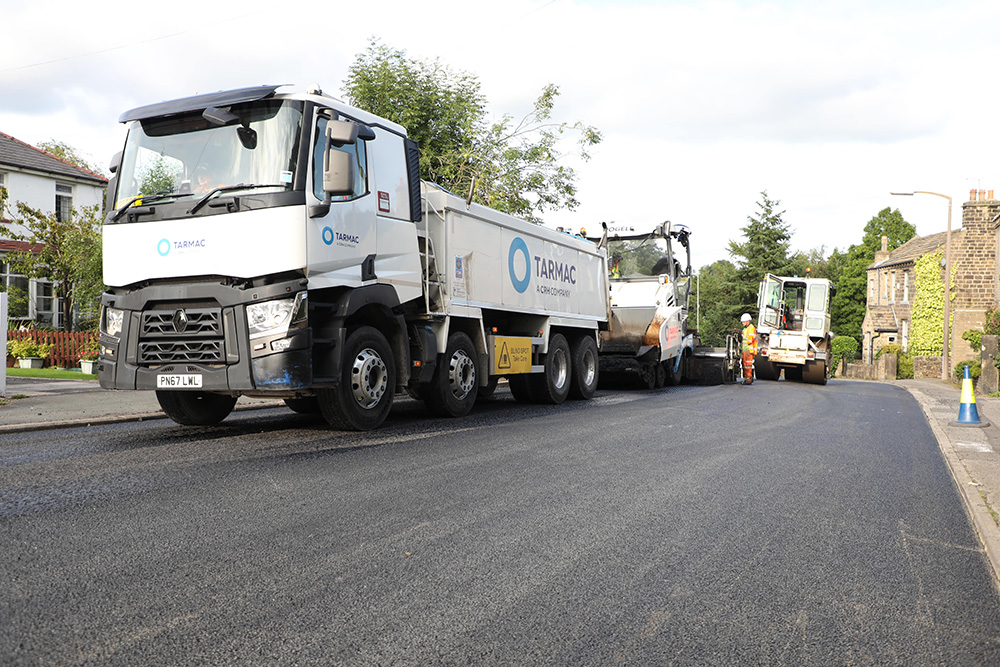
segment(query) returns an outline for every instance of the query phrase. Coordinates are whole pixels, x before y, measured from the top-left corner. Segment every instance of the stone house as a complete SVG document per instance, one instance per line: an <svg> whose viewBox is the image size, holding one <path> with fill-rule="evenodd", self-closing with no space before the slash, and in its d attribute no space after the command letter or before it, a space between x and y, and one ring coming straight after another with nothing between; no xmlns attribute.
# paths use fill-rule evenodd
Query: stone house
<svg viewBox="0 0 1000 667"><path fill-rule="evenodd" d="M8 191L8 208L13 210L16 202L22 202L44 213L55 213L58 218L69 215L69 209L102 205L107 182L105 177L69 163L0 132L0 186ZM5 258L10 251L30 248L26 243L9 238L6 227L0 227L0 290L23 295L28 298L11 299L9 317L12 321L25 323L32 322L64 329L58 299L54 297L53 285L49 281L33 279L14 273ZM0 211L0 220L10 222L4 215L8 211Z"/></svg>
<svg viewBox="0 0 1000 667"><path fill-rule="evenodd" d="M955 296L951 303L953 322L951 333L952 363L972 358L977 354L961 336L968 329L982 328L987 310L998 305L1000 294L997 283L1000 210L1000 202L994 198L993 191L972 190L969 201L963 204L961 228L951 231L951 261L955 277ZM866 314L862 325L863 341L863 360L870 363L880 348L888 343L898 343L907 351L909 344L912 302L915 294L915 262L923 256L944 249L946 233L942 232L922 237L916 237L891 252L887 248L887 240L883 237L881 250L876 252L875 260L867 269L868 286ZM940 375L940 358L935 362L929 362L924 370L915 361L915 374L936 377Z"/></svg>

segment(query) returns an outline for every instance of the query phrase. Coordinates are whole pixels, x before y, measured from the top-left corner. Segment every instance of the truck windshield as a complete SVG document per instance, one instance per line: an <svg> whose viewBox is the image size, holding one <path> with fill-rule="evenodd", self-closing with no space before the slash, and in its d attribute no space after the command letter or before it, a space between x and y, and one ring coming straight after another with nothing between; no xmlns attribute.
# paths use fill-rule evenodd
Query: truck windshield
<svg viewBox="0 0 1000 667"><path fill-rule="evenodd" d="M679 265L671 268L673 261L666 239L662 237L648 237L644 239L626 239L608 240L609 271L612 278L629 278L665 275L677 276L680 271Z"/></svg>
<svg viewBox="0 0 1000 667"><path fill-rule="evenodd" d="M291 189L295 180L302 115L301 104L293 101L265 100L231 107L230 111L239 121L223 125L206 120L200 112L138 121L130 129L119 172L115 208L120 207L139 196L166 195L201 197L214 190L243 184L250 186L268 185L278 191Z"/></svg>

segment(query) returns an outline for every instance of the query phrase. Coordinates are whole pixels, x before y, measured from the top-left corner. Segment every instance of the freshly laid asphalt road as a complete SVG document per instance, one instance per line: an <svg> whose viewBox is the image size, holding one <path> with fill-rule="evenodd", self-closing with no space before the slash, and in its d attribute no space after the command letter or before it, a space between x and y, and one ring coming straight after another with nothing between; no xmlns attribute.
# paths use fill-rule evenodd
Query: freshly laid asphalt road
<svg viewBox="0 0 1000 667"><path fill-rule="evenodd" d="M888 384L834 381L825 387L759 382L753 386L683 387L653 392L600 392L594 401L551 407L517 405L505 392L464 420L429 420L414 401L402 401L383 430L361 434L330 431L321 420L273 408L241 411L215 429L185 429L165 420L113 423L43 431L0 431L0 561L6 565L0 597L0 663L6 664L829 664L1000 664L1000 604L986 552L969 519L936 434L911 392Z"/></svg>

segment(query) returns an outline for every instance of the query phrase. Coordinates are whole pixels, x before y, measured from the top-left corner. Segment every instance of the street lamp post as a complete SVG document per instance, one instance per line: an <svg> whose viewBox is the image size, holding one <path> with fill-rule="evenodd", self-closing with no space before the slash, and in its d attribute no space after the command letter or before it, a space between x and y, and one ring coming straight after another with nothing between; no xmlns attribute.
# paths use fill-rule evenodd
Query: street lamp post
<svg viewBox="0 0 1000 667"><path fill-rule="evenodd" d="M912 192L892 192L891 195L904 196L911 196L917 194L926 194L941 197L948 200L948 216L945 243L944 305L944 328L942 361L941 380L950 380L951 372L949 361L950 343L950 282L951 276L950 245L952 214L952 197L943 194L927 191L916 191Z"/></svg>

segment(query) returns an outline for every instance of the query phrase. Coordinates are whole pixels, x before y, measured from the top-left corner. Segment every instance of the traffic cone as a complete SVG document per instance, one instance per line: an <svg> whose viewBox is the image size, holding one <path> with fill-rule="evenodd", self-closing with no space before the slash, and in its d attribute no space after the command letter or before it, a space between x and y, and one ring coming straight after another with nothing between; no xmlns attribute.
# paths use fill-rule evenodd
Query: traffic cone
<svg viewBox="0 0 1000 667"><path fill-rule="evenodd" d="M977 409L972 382L968 365L964 366L964 374L961 394L959 415L958 420L950 423L951 426L974 427L985 427L990 425L989 422L981 421Z"/></svg>

